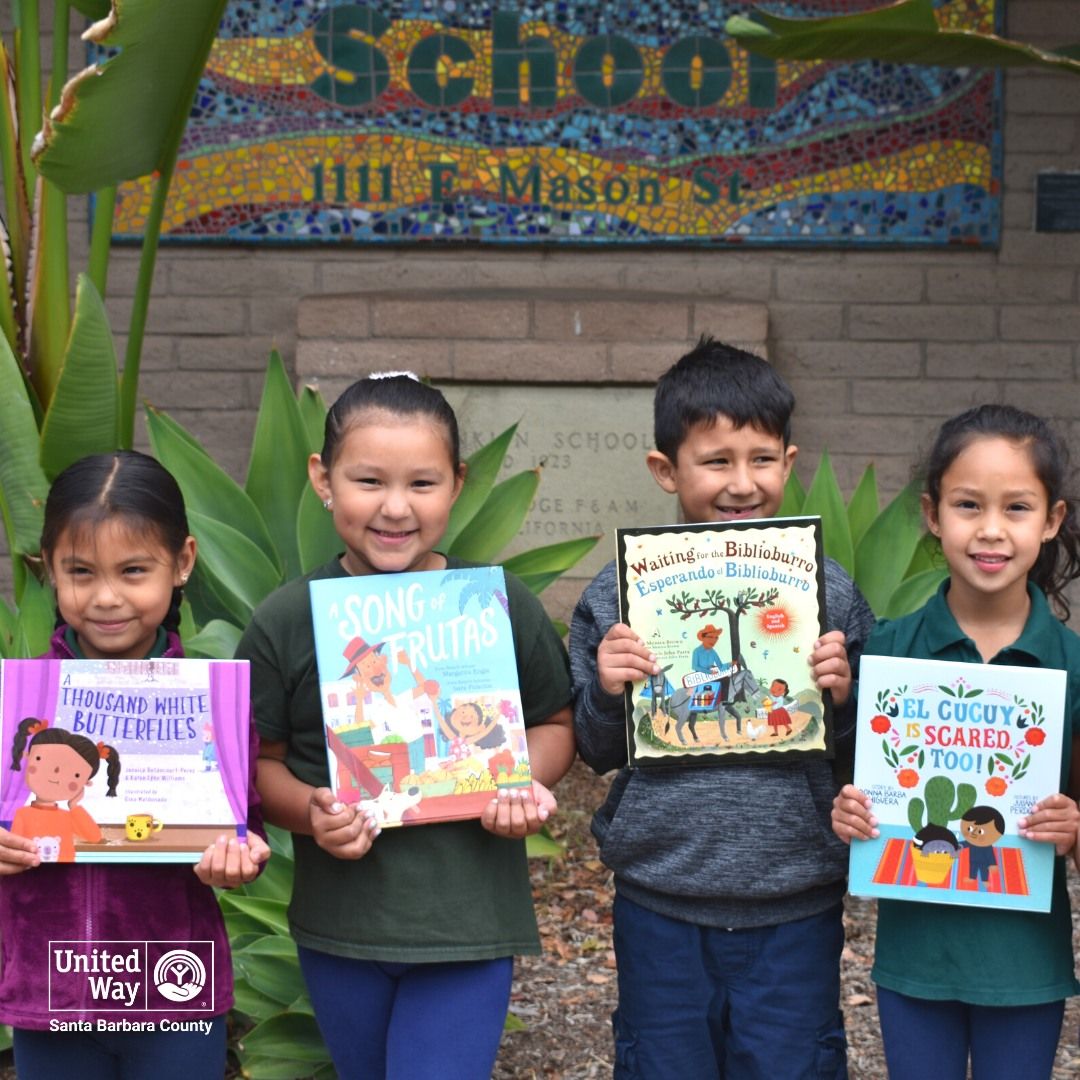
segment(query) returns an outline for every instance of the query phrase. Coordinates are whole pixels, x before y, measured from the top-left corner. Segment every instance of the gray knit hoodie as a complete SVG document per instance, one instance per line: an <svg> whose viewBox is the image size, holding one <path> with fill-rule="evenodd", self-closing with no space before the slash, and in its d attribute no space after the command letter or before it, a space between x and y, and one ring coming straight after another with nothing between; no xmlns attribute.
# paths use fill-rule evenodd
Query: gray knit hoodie
<svg viewBox="0 0 1080 1080"><path fill-rule="evenodd" d="M623 695L608 695L597 681L596 656L600 641L618 618L616 564L605 565L583 594L575 609L570 634L570 658L575 694L575 730L580 756L598 773L620 769L591 824L604 862L614 873L617 891L640 905L666 915L697 924L738 928L775 925L816 914L835 904L844 894L848 848L831 832L830 813L836 786L832 762L806 758L796 763L734 764L730 766L629 768ZM846 572L833 560L825 559L826 629L843 629L853 672L875 620L870 608ZM847 704L834 712L834 731L838 756L850 755L854 732L854 693Z"/></svg>

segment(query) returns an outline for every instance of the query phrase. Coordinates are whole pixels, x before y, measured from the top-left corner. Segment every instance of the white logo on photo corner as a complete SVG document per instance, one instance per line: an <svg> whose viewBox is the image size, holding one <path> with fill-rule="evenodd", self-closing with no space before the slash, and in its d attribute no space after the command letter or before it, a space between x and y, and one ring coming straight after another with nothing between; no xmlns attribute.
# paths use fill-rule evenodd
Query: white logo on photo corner
<svg viewBox="0 0 1080 1080"><path fill-rule="evenodd" d="M190 1001L202 991L206 982L206 969L199 957L186 949L173 949L163 954L154 965L153 980L159 992L170 1001L181 1003Z"/></svg>

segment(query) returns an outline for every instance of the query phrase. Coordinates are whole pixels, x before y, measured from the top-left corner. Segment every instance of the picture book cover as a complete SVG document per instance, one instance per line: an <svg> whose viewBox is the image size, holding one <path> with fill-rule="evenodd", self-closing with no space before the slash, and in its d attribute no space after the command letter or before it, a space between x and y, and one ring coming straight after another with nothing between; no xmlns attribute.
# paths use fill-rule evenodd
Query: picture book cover
<svg viewBox="0 0 1080 1080"><path fill-rule="evenodd" d="M1041 799L1060 789L1066 673L1057 670L865 656L861 658L854 783L872 799L881 835L877 839L851 842L849 890L860 896L1047 912L1050 908L1055 846L1019 837L1016 824Z"/></svg>
<svg viewBox="0 0 1080 1080"><path fill-rule="evenodd" d="M310 583L316 650L331 785L341 802L367 804L385 827L477 818L499 788L532 785L504 575L498 566L317 580Z"/></svg>
<svg viewBox="0 0 1080 1080"><path fill-rule="evenodd" d="M130 863L195 862L221 834L246 836L249 759L250 686L248 662L191 659L101 660L16 659L0 661L0 824L14 833L35 838L43 862Z"/></svg>
<svg viewBox="0 0 1080 1080"><path fill-rule="evenodd" d="M832 755L831 701L814 684L808 661L821 630L824 610L823 554L820 518L801 517L617 529L617 563L621 619L636 631L657 657L661 674L626 688L626 712L630 762L635 766L748 762Z"/></svg>

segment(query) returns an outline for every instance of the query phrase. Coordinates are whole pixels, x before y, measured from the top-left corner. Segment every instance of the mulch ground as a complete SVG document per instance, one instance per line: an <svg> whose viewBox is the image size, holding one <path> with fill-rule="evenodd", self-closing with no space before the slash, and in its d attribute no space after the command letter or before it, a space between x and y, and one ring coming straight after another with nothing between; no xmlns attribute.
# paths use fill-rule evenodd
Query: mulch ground
<svg viewBox="0 0 1080 1080"><path fill-rule="evenodd" d="M493 1080L587 1080L612 1076L611 1014L617 996L611 926L612 878L600 861L588 827L592 812L604 797L608 783L578 762L556 790L561 807L552 822L552 833L567 846L563 858L533 861L533 888L545 954L520 960L517 965L511 1008L522 1027L505 1034ZM886 1076L873 989L869 976L874 947L875 903L849 898L845 918L847 941L842 960L842 995L849 1046L849 1069L852 1080L883 1080ZM1052 1080L1075 1080L1080 1074L1080 998L1072 998L1069 1003ZM1080 956L1080 875L1070 871L1075 953Z"/></svg>

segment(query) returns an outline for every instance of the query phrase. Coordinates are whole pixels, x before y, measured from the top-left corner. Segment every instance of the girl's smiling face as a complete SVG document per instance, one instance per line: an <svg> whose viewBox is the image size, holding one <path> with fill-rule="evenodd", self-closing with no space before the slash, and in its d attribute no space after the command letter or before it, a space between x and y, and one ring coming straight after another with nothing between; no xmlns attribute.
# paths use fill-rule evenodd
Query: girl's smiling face
<svg viewBox="0 0 1080 1080"><path fill-rule="evenodd" d="M84 655L90 659L139 659L148 655L156 641L158 630L170 607L174 589L186 581L195 561L195 539L189 536L178 556L167 550L153 529L137 529L121 518L113 518L61 532L53 549L46 553L46 562L56 590L57 607L64 621L74 630Z"/></svg>
<svg viewBox="0 0 1080 1080"><path fill-rule="evenodd" d="M73 799L86 787L90 785L91 767L83 757L71 746L59 743L33 745L28 749L26 760L26 783L39 802L52 804Z"/></svg>
<svg viewBox="0 0 1080 1080"><path fill-rule="evenodd" d="M439 423L422 414L399 415L383 411L368 411L358 414L352 427L342 437L329 471L316 454L309 461L309 477L321 500L329 500L335 528L347 547L342 564L352 574L414 571L439 568L443 562L433 551L447 529L450 512L464 481L464 465L455 472L446 433Z"/></svg>
<svg viewBox="0 0 1080 1080"><path fill-rule="evenodd" d="M937 506L925 496L923 506L931 532L939 537L951 577L950 592L957 590L956 596L1023 602L1026 595L1028 574L1038 558L1043 543L1055 537L1066 513L1064 501L1049 505L1047 492L1034 467L1028 445L998 436L975 438L959 453L942 475Z"/></svg>

